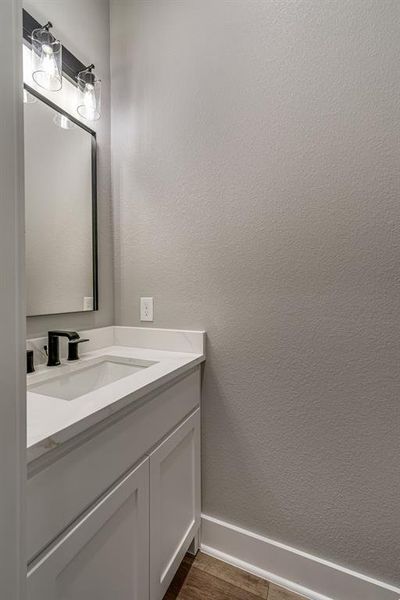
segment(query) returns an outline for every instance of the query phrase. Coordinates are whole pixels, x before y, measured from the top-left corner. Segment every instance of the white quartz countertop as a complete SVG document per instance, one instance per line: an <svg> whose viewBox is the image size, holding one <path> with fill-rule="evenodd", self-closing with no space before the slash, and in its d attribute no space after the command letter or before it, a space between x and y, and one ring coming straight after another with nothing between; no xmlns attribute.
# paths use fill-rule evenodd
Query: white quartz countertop
<svg viewBox="0 0 400 600"><path fill-rule="evenodd" d="M117 345L112 345L80 355L79 366L84 366L85 362L101 356L113 356L155 362L151 366L72 400L65 400L27 390L27 445L28 463L120 410L185 373L205 360L204 353L194 352L184 352ZM39 366L35 373L28 375L27 387L45 378L45 373L51 371L51 375L60 375L71 370L71 363L64 362L59 367Z"/></svg>

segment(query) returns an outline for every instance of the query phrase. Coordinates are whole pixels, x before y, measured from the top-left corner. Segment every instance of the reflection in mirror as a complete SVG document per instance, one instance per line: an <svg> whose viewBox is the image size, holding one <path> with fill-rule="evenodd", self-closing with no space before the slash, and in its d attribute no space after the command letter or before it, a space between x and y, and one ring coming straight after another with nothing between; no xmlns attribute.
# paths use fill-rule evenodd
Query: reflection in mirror
<svg viewBox="0 0 400 600"><path fill-rule="evenodd" d="M27 316L97 310L96 203L96 146L95 133L30 89L28 93L38 101L24 104L26 240Z"/></svg>

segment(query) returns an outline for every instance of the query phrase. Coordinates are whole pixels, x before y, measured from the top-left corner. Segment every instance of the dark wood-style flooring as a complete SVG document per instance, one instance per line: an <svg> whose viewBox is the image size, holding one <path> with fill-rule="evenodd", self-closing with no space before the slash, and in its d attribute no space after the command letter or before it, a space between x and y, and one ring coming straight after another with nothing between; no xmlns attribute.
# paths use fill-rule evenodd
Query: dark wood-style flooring
<svg viewBox="0 0 400 600"><path fill-rule="evenodd" d="M290 600L303 600L305 599L273 584L199 552L196 557L186 555L163 600Z"/></svg>

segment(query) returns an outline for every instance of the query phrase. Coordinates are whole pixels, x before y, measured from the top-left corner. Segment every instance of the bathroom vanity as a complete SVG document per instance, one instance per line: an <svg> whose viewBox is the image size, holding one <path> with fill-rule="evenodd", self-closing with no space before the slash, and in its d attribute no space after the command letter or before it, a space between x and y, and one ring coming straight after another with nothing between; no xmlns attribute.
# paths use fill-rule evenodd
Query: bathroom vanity
<svg viewBox="0 0 400 600"><path fill-rule="evenodd" d="M201 365L205 357L205 333L121 327L109 327L81 333L90 339L87 350L74 365L64 362L58 367L40 366L28 379L28 474L27 497L28 600L161 600L189 546L196 543L200 519L200 415ZM43 340L31 340L28 345L40 360Z"/></svg>
<svg viewBox="0 0 400 600"><path fill-rule="evenodd" d="M49 62L49 22L45 26L24 10L24 103L26 266L27 316L55 315L48 338L27 340L37 370L28 375L27 410L27 456L28 460L27 513L28 600L161 600L190 544L196 549L200 517L200 417L201 365L205 356L205 332L177 331L146 328L110 327L80 332L59 330L63 314L70 323L72 314L98 310L97 139L95 124L74 105L76 73L93 76L94 65L88 67L64 47L64 69L58 73L64 92L54 95L45 94L33 75L42 72L32 68L42 55L29 47L34 35L45 35L44 54ZM67 358L65 335L70 344Z"/></svg>

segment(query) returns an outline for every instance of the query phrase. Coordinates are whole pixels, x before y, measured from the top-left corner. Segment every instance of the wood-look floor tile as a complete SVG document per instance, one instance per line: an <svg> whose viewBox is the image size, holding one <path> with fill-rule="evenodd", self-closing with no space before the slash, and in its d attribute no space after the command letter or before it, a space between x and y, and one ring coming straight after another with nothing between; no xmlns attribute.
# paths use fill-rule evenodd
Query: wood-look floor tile
<svg viewBox="0 0 400 600"><path fill-rule="evenodd" d="M163 600L306 600L305 598L284 589L240 570L199 552L195 558L190 555L185 556Z"/></svg>
<svg viewBox="0 0 400 600"><path fill-rule="evenodd" d="M268 590L269 584L264 580L205 554L199 552L196 557L193 564L194 567L235 586L245 591L253 594L258 598L262 600L266 600L268 596Z"/></svg>
<svg viewBox="0 0 400 600"><path fill-rule="evenodd" d="M179 597L179 594L189 574L193 564L195 557L190 555L186 555L183 560L176 574L173 579L163 600L174 600Z"/></svg>
<svg viewBox="0 0 400 600"><path fill-rule="evenodd" d="M285 589L270 583L269 587L269 591L268 600L307 600L302 596L298 595Z"/></svg>
<svg viewBox="0 0 400 600"><path fill-rule="evenodd" d="M260 600L258 596L231 584L202 570L192 566L176 598L178 600Z"/></svg>

